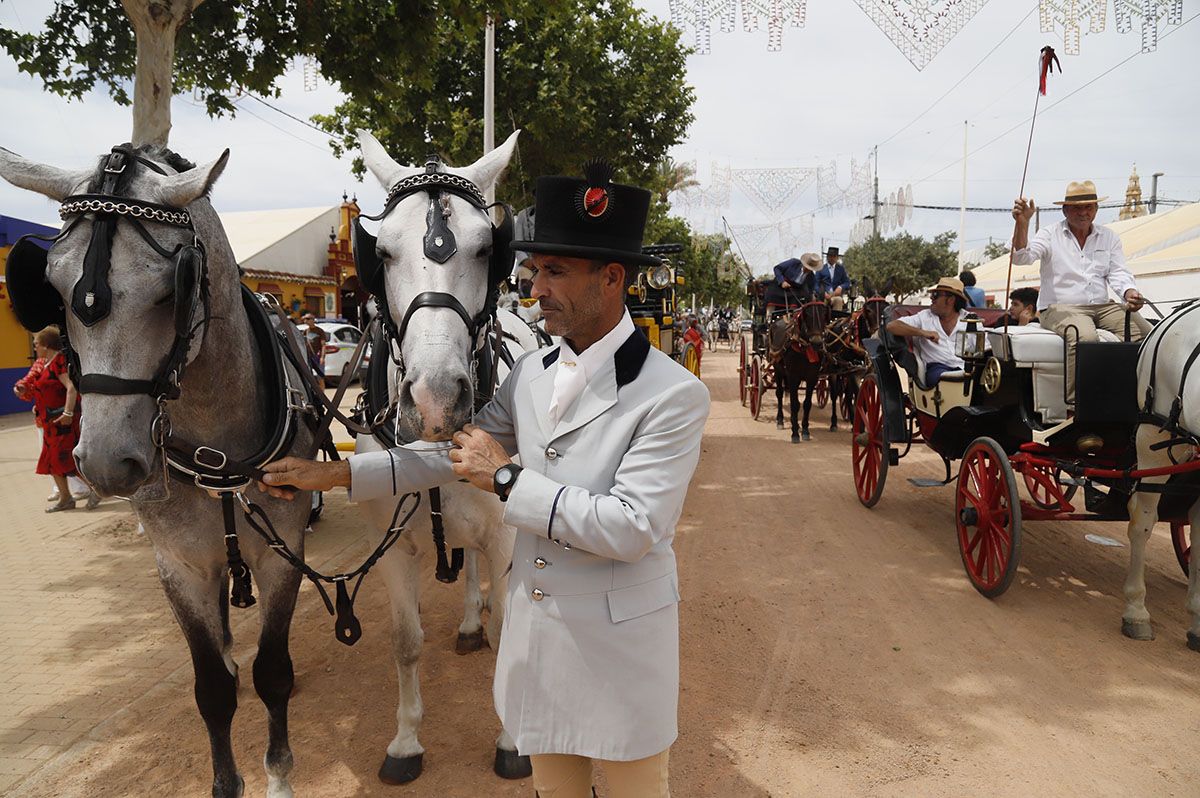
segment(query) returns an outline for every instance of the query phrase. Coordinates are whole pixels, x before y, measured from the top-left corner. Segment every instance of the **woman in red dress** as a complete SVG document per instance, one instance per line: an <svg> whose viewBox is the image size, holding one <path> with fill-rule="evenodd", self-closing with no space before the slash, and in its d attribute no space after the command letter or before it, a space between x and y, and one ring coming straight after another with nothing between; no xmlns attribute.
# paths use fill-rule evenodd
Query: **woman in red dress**
<svg viewBox="0 0 1200 798"><path fill-rule="evenodd" d="M59 491L59 501L45 511L54 512L75 508L75 502L67 482L67 476L78 475L72 453L79 440L80 430L77 410L78 394L67 372L66 358L61 350L60 332L54 327L47 327L34 335L34 347L37 355L46 365L28 387L32 395L37 422L43 431L41 452L35 473L52 476ZM87 503L88 510L97 505L100 497L92 491Z"/></svg>

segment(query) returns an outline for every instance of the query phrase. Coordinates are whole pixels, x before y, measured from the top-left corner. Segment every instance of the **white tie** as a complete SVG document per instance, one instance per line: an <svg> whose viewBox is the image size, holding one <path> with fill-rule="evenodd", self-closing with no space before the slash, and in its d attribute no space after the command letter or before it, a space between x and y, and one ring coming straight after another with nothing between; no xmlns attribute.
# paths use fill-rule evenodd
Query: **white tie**
<svg viewBox="0 0 1200 798"><path fill-rule="evenodd" d="M566 413L582 391L586 383L585 369L574 359L563 359L558 363L554 379L554 388L549 408L549 417L552 425L556 425Z"/></svg>

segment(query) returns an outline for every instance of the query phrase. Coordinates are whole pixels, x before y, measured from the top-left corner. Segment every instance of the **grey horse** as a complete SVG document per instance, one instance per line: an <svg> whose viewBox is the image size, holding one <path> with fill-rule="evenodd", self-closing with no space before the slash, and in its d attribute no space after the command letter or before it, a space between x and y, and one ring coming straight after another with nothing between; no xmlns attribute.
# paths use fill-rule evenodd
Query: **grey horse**
<svg viewBox="0 0 1200 798"><path fill-rule="evenodd" d="M163 587L190 649L195 673L195 698L210 738L214 774L212 792L216 798L240 797L244 788L231 747L231 724L237 705L237 667L231 656L228 573L221 503L193 484L166 478L162 451L153 443L151 429L160 410L151 396L88 394L76 458L83 477L102 494L128 496L153 545ZM188 351L179 397L166 403L173 432L241 459L253 456L271 424L267 414L272 390L242 302L237 263L207 194L227 163L228 153L197 169L166 150L142 149L137 153L163 170L161 175L139 160L130 164L116 195L187 210L195 232L149 221L143 227L166 250L200 241L206 249L210 297L207 318L199 307L186 323L202 327ZM112 298L109 315L88 327L68 308L66 330L83 372L133 380L149 379L163 361L176 330L173 263L126 223L116 224L107 279ZM252 682L269 715L269 740L264 760L270 798L286 798L293 794L287 778L294 762L288 741L287 708L294 681L288 646L289 630L301 577L248 527L238 513L241 552L255 580L262 623ZM105 161L95 169L71 171L32 162L0 149L0 177L55 200L99 190ZM47 280L62 297L69 297L81 276L95 218L86 214L49 250ZM305 493L296 502L257 498L285 542L301 556L309 499ZM312 433L302 423L290 451L306 455L312 442ZM292 369L293 385L301 382Z"/></svg>

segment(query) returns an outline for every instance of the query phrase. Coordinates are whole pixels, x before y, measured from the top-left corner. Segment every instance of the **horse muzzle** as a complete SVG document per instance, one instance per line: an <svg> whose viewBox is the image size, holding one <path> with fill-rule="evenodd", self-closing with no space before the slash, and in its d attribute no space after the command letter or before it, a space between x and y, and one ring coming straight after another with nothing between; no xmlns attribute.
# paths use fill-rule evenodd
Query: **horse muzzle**
<svg viewBox="0 0 1200 798"><path fill-rule="evenodd" d="M91 444L84 436L74 451L77 469L90 486L104 496L131 496L150 478L154 451L148 447L145 451L132 447L109 447Z"/></svg>
<svg viewBox="0 0 1200 798"><path fill-rule="evenodd" d="M474 400L474 394L471 382L466 373L450 374L433 372L427 376L410 372L400 384L397 429L400 439L410 441L416 440L437 441L447 440L471 420Z"/></svg>

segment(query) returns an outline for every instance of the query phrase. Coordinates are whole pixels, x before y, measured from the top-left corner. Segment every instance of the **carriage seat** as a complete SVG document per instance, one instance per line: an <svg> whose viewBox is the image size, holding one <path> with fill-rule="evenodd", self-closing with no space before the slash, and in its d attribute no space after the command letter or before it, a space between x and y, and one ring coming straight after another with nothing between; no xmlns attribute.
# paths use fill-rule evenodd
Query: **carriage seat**
<svg viewBox="0 0 1200 798"><path fill-rule="evenodd" d="M1064 364L1064 337L1035 323L1028 325L1009 328L1007 335L1002 332L989 332L988 337L989 346L993 351L1003 353L1019 366L1031 366L1039 364ZM1116 341L1120 340L1117 336L1106 330L1097 330L1100 341Z"/></svg>

